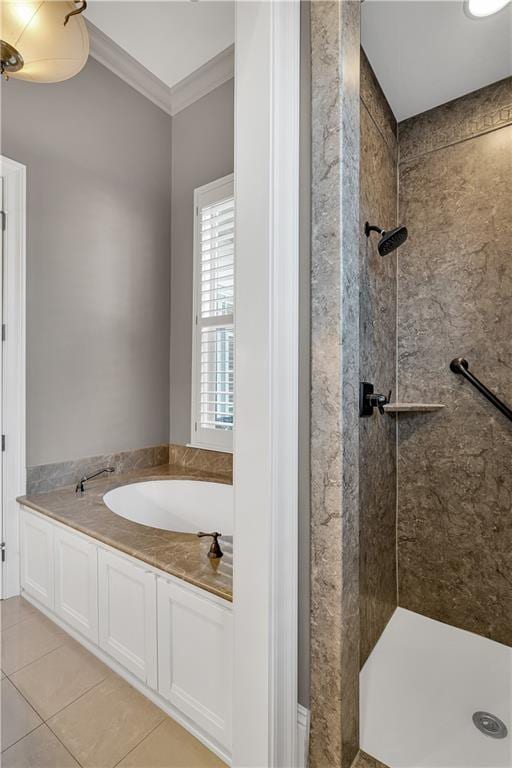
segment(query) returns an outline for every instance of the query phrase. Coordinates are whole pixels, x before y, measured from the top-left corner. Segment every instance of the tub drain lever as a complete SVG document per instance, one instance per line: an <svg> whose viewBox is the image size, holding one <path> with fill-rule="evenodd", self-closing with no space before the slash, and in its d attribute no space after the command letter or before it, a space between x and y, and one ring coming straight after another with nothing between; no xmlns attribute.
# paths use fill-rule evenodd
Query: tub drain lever
<svg viewBox="0 0 512 768"><path fill-rule="evenodd" d="M223 553L219 544L218 539L222 534L218 532L207 533L205 532L198 532L197 535L199 538L208 537L212 537L213 539L210 549L208 553L208 557L217 559L222 557Z"/></svg>

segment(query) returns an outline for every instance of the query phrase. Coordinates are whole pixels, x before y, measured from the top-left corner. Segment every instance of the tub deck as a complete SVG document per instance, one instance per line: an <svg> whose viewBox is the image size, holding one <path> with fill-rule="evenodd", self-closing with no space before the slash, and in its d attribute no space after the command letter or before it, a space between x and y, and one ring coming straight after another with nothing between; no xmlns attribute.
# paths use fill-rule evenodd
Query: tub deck
<svg viewBox="0 0 512 768"><path fill-rule="evenodd" d="M232 602L232 551L223 539L224 557L219 561L208 559L207 554L211 543L210 539L198 539L194 534L180 533L154 528L127 520L113 513L102 501L106 492L122 485L146 480L183 479L217 482L230 484L231 480L227 477L176 465L160 465L97 479L89 482L83 496L76 495L74 486L35 495L24 496L17 499L21 504L161 570Z"/></svg>

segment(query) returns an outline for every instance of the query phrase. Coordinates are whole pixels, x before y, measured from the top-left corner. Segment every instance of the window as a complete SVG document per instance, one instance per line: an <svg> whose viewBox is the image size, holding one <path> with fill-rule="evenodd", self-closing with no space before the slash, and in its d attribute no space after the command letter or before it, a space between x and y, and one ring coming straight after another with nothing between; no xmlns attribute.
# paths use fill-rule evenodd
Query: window
<svg viewBox="0 0 512 768"><path fill-rule="evenodd" d="M231 451L234 419L234 212L233 174L194 190L194 310L192 396L192 444L198 447L217 450Z"/></svg>

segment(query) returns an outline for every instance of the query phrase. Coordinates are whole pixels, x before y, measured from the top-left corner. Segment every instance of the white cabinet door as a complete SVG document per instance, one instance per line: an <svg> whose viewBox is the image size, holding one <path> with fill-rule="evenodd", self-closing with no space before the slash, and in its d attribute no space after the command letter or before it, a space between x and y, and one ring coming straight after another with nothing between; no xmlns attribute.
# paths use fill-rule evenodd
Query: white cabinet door
<svg viewBox="0 0 512 768"><path fill-rule="evenodd" d="M49 609L54 609L54 578L53 539L54 525L22 508L21 513L21 583L22 589Z"/></svg>
<svg viewBox="0 0 512 768"><path fill-rule="evenodd" d="M127 559L100 548L98 554L99 596L99 646L145 683L155 689L157 684L156 661L156 578L152 572L136 565Z"/></svg>
<svg viewBox="0 0 512 768"><path fill-rule="evenodd" d="M93 642L98 644L98 620L97 547L94 543L66 530L56 527L54 534L55 577L55 613L71 626Z"/></svg>
<svg viewBox="0 0 512 768"><path fill-rule="evenodd" d="M158 648L159 692L178 709L230 751L231 745L232 711L232 607L207 595L203 596L173 582L158 577Z"/></svg>

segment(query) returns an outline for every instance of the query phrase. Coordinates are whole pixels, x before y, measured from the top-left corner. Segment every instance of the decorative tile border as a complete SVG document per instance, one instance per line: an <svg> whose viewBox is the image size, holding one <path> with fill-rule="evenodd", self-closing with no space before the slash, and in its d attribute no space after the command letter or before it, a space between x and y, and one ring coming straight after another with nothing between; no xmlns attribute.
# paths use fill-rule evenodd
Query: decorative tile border
<svg viewBox="0 0 512 768"><path fill-rule="evenodd" d="M452 126L448 128L439 130L424 136L418 141L412 142L408 147L408 152L400 159L409 160L418 156L444 148L512 124L512 103L495 109L491 112Z"/></svg>
<svg viewBox="0 0 512 768"><path fill-rule="evenodd" d="M400 153L400 162L408 161L420 156L469 140L512 124L512 76L502 80L403 121L398 126Z"/></svg>
<svg viewBox="0 0 512 768"><path fill-rule="evenodd" d="M397 156L397 146L398 142L397 135L397 123L380 85L362 48L361 49L361 61L360 74L361 78L360 89L360 95L361 103L368 112L376 127L385 142L391 153L396 163Z"/></svg>
<svg viewBox="0 0 512 768"><path fill-rule="evenodd" d="M118 473L169 463L169 446L165 444L156 446L128 451L101 455L43 465L32 466L27 468L27 495L42 493L77 483L81 476L92 474L103 467L112 466Z"/></svg>

